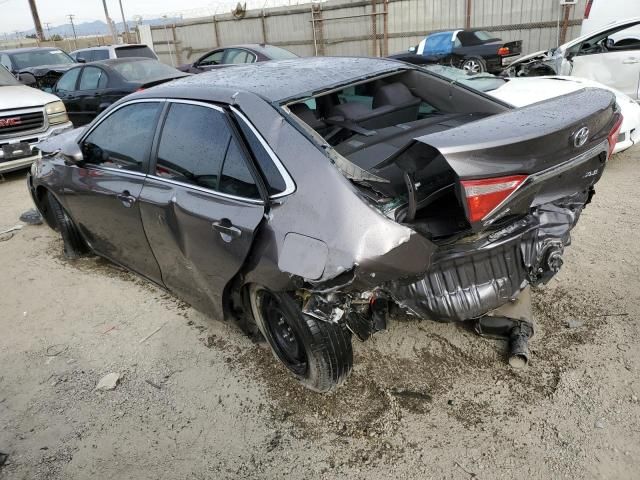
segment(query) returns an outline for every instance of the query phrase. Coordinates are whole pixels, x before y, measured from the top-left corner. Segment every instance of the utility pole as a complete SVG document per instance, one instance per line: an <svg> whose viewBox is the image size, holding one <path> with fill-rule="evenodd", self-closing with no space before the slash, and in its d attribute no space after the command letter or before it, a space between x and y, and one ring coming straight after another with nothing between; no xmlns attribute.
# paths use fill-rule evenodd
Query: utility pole
<svg viewBox="0 0 640 480"><path fill-rule="evenodd" d="M47 31L49 41L50 39L51 41L50 25L52 24L48 22L45 22L44 24Z"/></svg>
<svg viewBox="0 0 640 480"><path fill-rule="evenodd" d="M28 0L36 32L36 35L39 41L43 41L44 39L43 31L36 5L35 0Z"/></svg>
<svg viewBox="0 0 640 480"><path fill-rule="evenodd" d="M74 38L74 48L77 49L77 37L75 27L73 20L73 18L76 16L72 14L70 14L66 16L68 17L71 24Z"/></svg>
<svg viewBox="0 0 640 480"><path fill-rule="evenodd" d="M117 35L114 28L113 23L109 15L108 9L107 7L106 0L102 0L103 5L105 13L106 21L107 24L110 30L110 32L112 37L112 41L115 45L117 42Z"/></svg>
<svg viewBox="0 0 640 480"><path fill-rule="evenodd" d="M129 30L127 22L125 16L122 4L122 0L119 0L119 4L122 18L123 22L124 30L126 34L127 39L125 43L129 43Z"/></svg>

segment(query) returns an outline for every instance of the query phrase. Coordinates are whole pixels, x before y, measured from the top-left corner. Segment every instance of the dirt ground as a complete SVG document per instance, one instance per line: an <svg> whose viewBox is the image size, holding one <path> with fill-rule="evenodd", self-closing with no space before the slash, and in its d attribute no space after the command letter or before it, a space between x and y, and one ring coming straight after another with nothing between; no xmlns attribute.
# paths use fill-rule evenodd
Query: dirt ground
<svg viewBox="0 0 640 480"><path fill-rule="evenodd" d="M95 257L71 262L63 259L61 239L45 226L26 226L0 244L0 451L10 455L0 474L1 479L106 479L367 478L488 479L507 478L638 479L640 475L640 244L640 148L614 157L576 229L561 273L548 285L533 292L537 327L530 367L516 372L506 365L504 343L479 338L458 326L418 320L399 321L367 343L355 344L355 368L346 386L325 397L306 391L289 378L264 345L255 345L233 326L206 317L156 287ZM0 187L0 231L17 224L19 214L32 207L22 173L8 175ZM122 375L114 391L94 391L98 381L111 371Z"/></svg>

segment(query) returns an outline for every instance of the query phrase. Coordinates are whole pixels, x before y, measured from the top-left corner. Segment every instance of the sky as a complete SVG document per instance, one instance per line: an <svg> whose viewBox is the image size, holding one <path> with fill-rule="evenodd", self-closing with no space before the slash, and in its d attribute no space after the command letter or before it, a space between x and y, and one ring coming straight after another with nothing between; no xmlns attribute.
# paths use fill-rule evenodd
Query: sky
<svg viewBox="0 0 640 480"><path fill-rule="evenodd" d="M204 16L230 11L236 4L238 0L122 0L123 6L127 20L132 20L136 15L140 15L144 18L157 18L165 14L172 16L178 16L182 13L185 17ZM36 0L37 5L43 27L46 21L53 26L68 23L67 14L75 14L74 22L79 23L105 19L102 0ZM22 31L34 28L28 2L27 0L0 0L0 32L12 33L17 30ZM118 0L107 0L107 5L111 18L118 22L122 21ZM251 1L241 0L247 3L248 8L255 6L256 2L272 4L274 0L255 0Z"/></svg>

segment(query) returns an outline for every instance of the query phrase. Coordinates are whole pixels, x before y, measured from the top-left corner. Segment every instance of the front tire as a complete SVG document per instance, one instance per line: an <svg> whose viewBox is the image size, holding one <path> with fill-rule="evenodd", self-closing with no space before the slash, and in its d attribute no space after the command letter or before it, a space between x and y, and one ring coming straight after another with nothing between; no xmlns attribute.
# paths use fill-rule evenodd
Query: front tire
<svg viewBox="0 0 640 480"><path fill-rule="evenodd" d="M316 319L304 314L293 298L287 293L274 292L257 285L251 285L249 293L252 312L258 328L269 344L274 354L305 387L320 393L326 393L335 389L345 381L352 368L353 356L350 332L338 324Z"/></svg>
<svg viewBox="0 0 640 480"><path fill-rule="evenodd" d="M67 258L71 259L75 259L88 253L89 249L80 234L77 228L71 219L64 210L62 206L51 192L47 192L47 204L51 211L55 225L55 229L61 233L64 245L64 253Z"/></svg>

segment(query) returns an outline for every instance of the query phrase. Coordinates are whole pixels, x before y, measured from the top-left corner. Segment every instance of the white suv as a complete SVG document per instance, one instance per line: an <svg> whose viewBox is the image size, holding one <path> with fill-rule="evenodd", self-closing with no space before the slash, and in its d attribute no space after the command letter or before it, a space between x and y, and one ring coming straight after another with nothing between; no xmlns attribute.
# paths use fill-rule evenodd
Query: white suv
<svg viewBox="0 0 640 480"><path fill-rule="evenodd" d="M73 128L72 124L69 120L64 104L54 95L20 84L10 72L0 65L0 174L28 167L38 157L39 153L34 153L33 148L38 142Z"/></svg>
<svg viewBox="0 0 640 480"><path fill-rule="evenodd" d="M121 45L111 45L96 47L92 47L76 50L69 54L76 62L85 63L96 61L119 58L140 57L149 58L158 60L157 55L147 45L141 44L125 44Z"/></svg>

